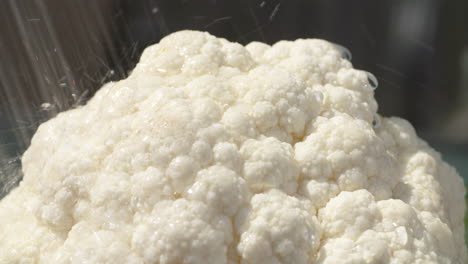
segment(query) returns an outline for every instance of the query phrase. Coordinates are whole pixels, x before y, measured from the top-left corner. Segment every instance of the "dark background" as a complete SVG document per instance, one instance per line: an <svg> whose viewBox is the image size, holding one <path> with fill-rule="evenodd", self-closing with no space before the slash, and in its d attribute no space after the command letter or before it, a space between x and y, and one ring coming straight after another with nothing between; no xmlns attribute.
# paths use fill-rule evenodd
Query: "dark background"
<svg viewBox="0 0 468 264"><path fill-rule="evenodd" d="M437 149L468 180L468 1L401 0L387 1L308 0L232 1L210 0L203 1L186 0L141 0L0 0L0 199L21 178L19 158L28 145L31 137L39 124L62 111L83 103L104 83L126 77L147 45L157 42L165 35L181 29L194 29L208 31L212 34L245 44L255 40L271 44L281 39L322 38L346 46L353 54L352 62L355 67L371 72L379 79L379 87L376 92L380 113L387 116L400 116L410 121L421 136Z"/></svg>

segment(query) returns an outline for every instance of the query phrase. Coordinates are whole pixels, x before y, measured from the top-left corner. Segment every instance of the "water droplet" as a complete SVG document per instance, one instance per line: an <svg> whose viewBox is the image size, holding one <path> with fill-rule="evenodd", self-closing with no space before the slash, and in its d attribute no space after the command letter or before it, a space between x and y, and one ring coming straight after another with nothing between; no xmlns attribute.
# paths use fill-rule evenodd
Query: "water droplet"
<svg viewBox="0 0 468 264"><path fill-rule="evenodd" d="M340 51L342 58L347 59L345 60L351 61L352 57L352 56L351 52L347 48L343 46L338 44L334 44L336 48Z"/></svg>
<svg viewBox="0 0 468 264"><path fill-rule="evenodd" d="M377 114L375 114L373 119L372 122L372 127L375 129L379 127L381 123L380 116Z"/></svg>
<svg viewBox="0 0 468 264"><path fill-rule="evenodd" d="M395 229L395 237L397 242L401 245L406 245L408 241L408 236L406 228L404 226L400 226Z"/></svg>
<svg viewBox="0 0 468 264"><path fill-rule="evenodd" d="M368 82L370 86L371 89L374 90L378 87L378 82L377 78L372 74L373 73L367 72L367 76Z"/></svg>
<svg viewBox="0 0 468 264"><path fill-rule="evenodd" d="M46 102L42 104L41 104L40 108L41 106L42 110L47 111L51 110L53 107L54 106L50 103Z"/></svg>
<svg viewBox="0 0 468 264"><path fill-rule="evenodd" d="M156 68L157 71L161 73L167 73L167 70L163 68Z"/></svg>

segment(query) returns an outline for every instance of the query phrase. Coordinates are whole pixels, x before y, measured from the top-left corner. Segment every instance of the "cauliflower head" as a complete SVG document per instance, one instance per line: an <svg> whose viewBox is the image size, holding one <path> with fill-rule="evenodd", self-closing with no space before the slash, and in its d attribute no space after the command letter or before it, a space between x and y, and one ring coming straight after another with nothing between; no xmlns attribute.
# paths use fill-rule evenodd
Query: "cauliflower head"
<svg viewBox="0 0 468 264"><path fill-rule="evenodd" d="M299 39L295 41L281 41L271 46L256 41L245 46L198 31L179 31L145 49L138 64L126 80L105 84L86 105L62 113L40 126L22 160L24 178L18 187L0 202L0 263L40 263L81 264L85 263L170 264L230 263L265 264L438 263L467 263L467 254L464 239L465 188L461 176L421 139L407 121L397 118L383 118L377 114L377 105L367 72L354 69L351 63L342 56L340 47L320 39Z"/></svg>

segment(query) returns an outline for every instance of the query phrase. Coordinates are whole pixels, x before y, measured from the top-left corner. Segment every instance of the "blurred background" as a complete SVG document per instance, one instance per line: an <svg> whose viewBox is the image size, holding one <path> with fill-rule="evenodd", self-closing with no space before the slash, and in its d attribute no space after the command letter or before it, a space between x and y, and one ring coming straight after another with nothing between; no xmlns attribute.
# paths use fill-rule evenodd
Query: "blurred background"
<svg viewBox="0 0 468 264"><path fill-rule="evenodd" d="M271 44L283 39L293 40L299 38L322 38L346 46L352 53L354 66L373 73L379 79L379 87L376 92L380 113L386 116L400 116L411 121L419 135L444 155L444 159L456 167L468 183L468 1L402 0L382 1L310 0L235 0L231 1L213 0L99 0L1 0L0 8L0 199L21 179L20 159L38 125L60 112L84 103L106 82L124 78L137 62L142 50L172 32L183 29L202 30L244 44L255 40Z"/></svg>

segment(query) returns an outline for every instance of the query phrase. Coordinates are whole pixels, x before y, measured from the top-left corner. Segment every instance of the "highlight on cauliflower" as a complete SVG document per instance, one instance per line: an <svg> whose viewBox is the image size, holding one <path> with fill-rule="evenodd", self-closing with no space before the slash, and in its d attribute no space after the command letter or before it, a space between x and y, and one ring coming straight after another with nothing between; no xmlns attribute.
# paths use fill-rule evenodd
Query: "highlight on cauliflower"
<svg viewBox="0 0 468 264"><path fill-rule="evenodd" d="M145 50L138 64L127 79L104 85L86 105L62 113L40 126L22 160L24 178L20 185L0 202L0 263L50 263L175 264L228 263L256 264L425 263L467 263L467 251L464 241L465 188L462 179L452 167L442 161L440 155L420 139L407 121L397 118L384 118L377 114L377 105L368 72L354 69L339 46L320 39L299 39L295 41L281 41L271 46L256 41L245 46L198 31L180 31L170 35Z"/></svg>

